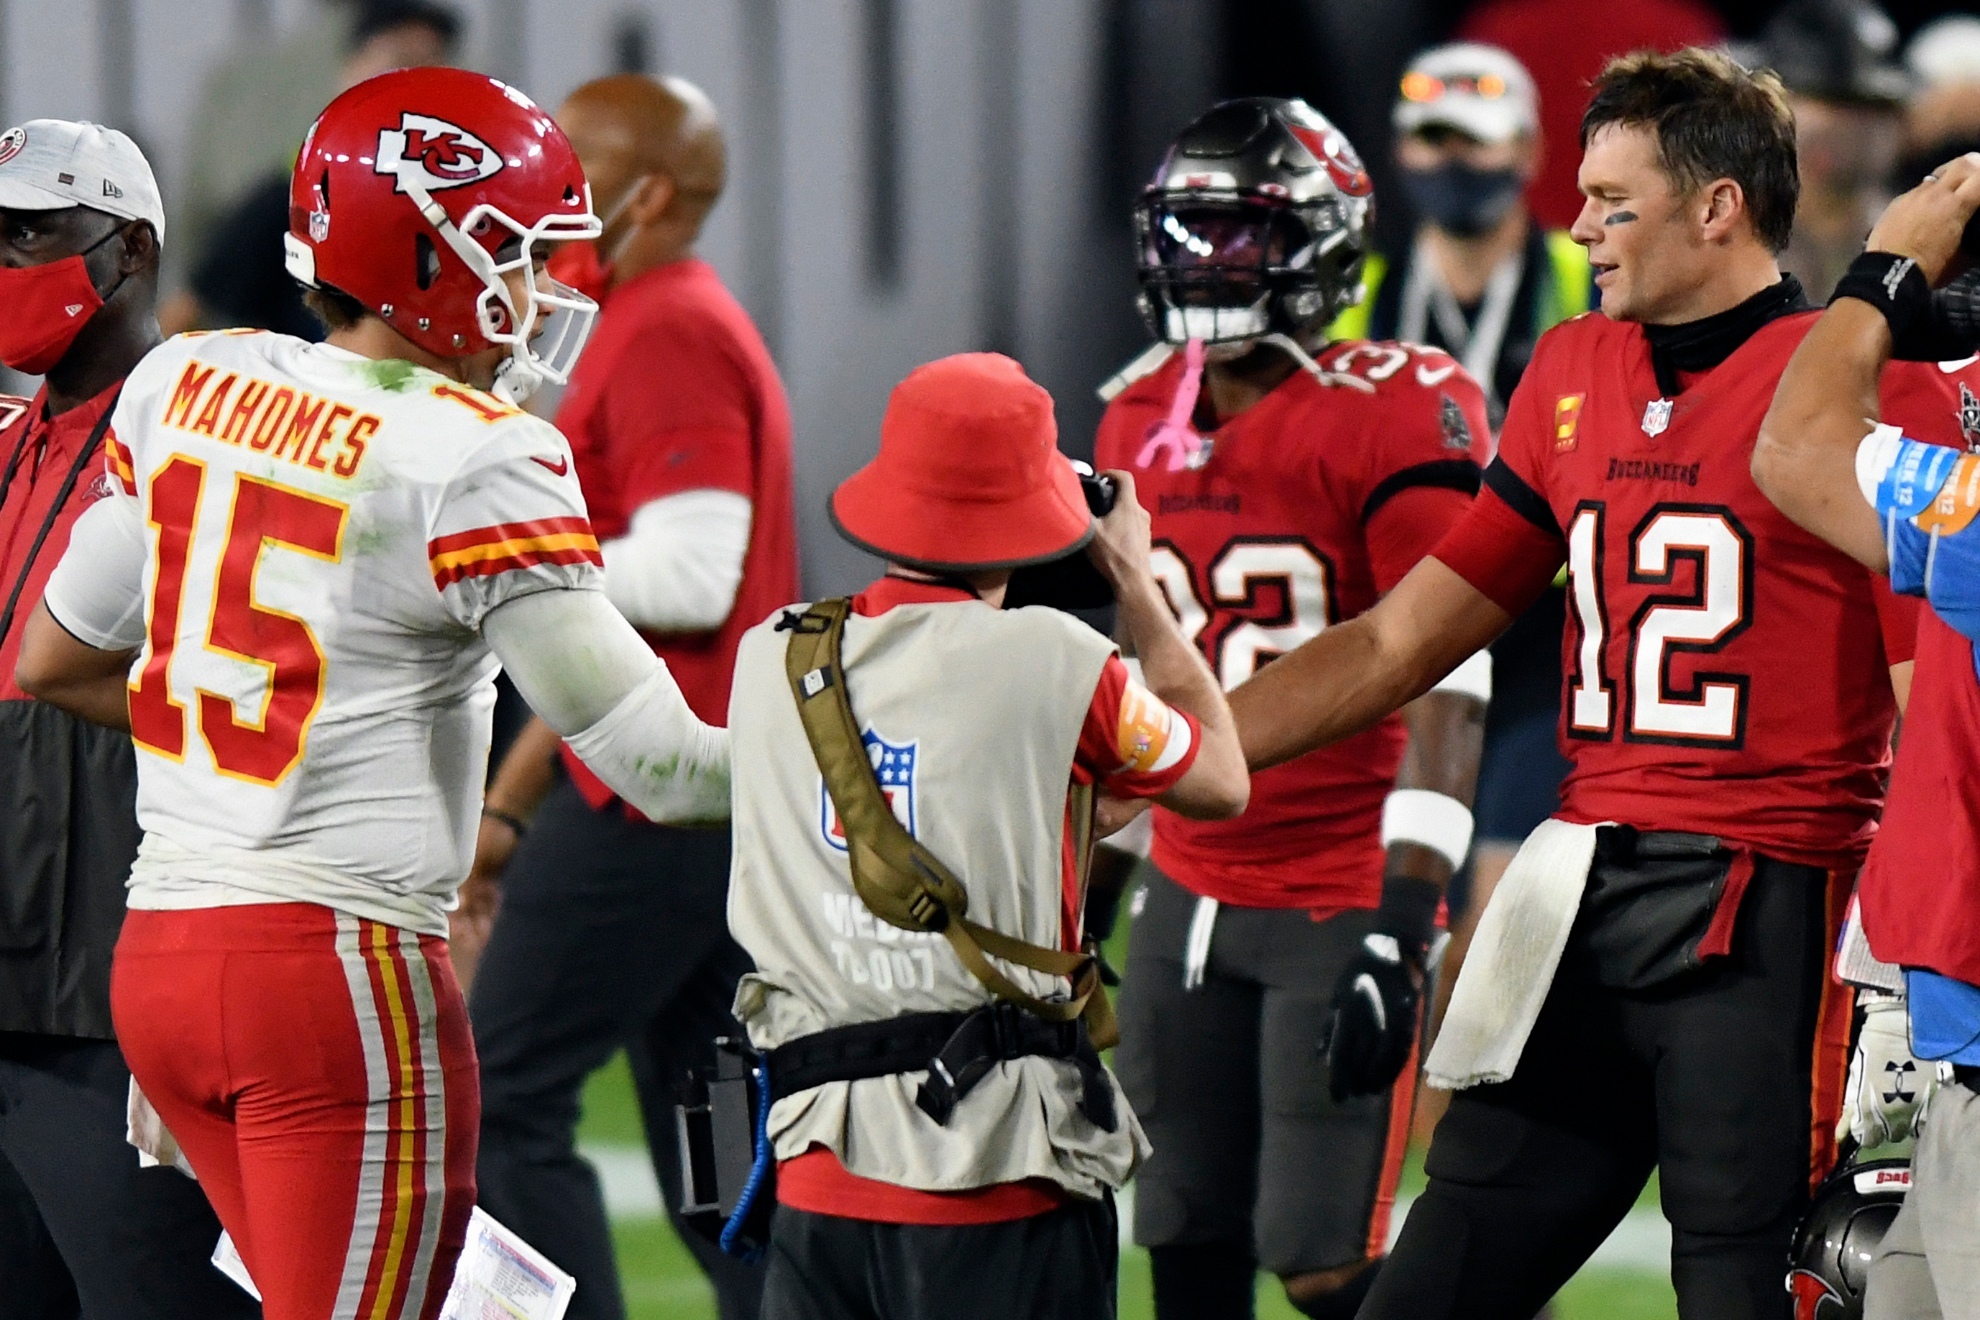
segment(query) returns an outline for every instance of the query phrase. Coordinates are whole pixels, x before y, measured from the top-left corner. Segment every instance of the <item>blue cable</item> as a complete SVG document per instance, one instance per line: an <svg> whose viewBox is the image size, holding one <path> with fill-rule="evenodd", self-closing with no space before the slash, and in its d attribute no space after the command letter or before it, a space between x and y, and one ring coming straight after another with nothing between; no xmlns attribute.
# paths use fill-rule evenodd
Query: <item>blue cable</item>
<svg viewBox="0 0 1980 1320"><path fill-rule="evenodd" d="M754 1070L758 1089L755 1159L749 1176L732 1213L724 1224L718 1246L725 1252L752 1264L762 1256L763 1247L738 1251L737 1242L744 1224L773 1167L773 1152L768 1133L768 1120L772 1101L766 1057L760 1055Z"/></svg>

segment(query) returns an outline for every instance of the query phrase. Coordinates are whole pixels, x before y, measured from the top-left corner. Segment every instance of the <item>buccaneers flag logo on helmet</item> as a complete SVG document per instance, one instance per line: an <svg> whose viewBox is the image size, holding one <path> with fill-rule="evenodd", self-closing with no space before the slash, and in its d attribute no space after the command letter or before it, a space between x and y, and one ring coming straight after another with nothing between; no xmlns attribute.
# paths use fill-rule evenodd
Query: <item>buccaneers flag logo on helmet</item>
<svg viewBox="0 0 1980 1320"><path fill-rule="evenodd" d="M395 190L404 193L409 178L430 192L467 185L490 177L503 168L503 158L485 142L459 126L428 116L407 112L402 115L400 128L381 130L375 164L376 173L395 177Z"/></svg>

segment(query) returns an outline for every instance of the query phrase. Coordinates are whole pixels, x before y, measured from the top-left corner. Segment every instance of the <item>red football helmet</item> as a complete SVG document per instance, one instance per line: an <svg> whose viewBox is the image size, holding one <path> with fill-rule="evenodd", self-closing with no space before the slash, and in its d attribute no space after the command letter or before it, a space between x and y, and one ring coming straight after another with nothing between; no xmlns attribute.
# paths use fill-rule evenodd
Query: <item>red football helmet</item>
<svg viewBox="0 0 1980 1320"><path fill-rule="evenodd" d="M581 167L567 139L550 117L519 91L484 75L442 66L382 73L342 93L319 115L304 144L291 182L287 269L307 287L329 286L354 298L424 350L456 359L502 344L511 349L497 376L497 391L518 402L545 380L564 382L592 326L597 304L539 272L537 244L596 238L601 229ZM541 354L531 341L549 312L564 313ZM520 271L527 297L518 308L503 276Z"/></svg>

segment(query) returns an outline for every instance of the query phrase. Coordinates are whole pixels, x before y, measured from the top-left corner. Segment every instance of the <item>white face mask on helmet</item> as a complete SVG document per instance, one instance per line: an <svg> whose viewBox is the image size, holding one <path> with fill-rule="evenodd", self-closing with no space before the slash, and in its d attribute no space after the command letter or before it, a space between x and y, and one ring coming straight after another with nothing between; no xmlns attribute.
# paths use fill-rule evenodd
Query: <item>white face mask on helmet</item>
<svg viewBox="0 0 1980 1320"><path fill-rule="evenodd" d="M597 317L598 303L548 276L542 269L536 245L597 239L603 224L589 209L581 216L548 216L531 227L519 223L494 206L480 205L469 211L457 229L431 199L414 193L415 202L453 250L480 279L484 287L476 302L477 325L491 344L509 345L510 353L497 370L493 392L511 403L521 404L546 382L566 383ZM516 238L497 249L508 254L498 258L466 235L484 232L491 224L508 230ZM519 273L524 291L523 306L516 306L507 277ZM539 329L547 343L538 348Z"/></svg>

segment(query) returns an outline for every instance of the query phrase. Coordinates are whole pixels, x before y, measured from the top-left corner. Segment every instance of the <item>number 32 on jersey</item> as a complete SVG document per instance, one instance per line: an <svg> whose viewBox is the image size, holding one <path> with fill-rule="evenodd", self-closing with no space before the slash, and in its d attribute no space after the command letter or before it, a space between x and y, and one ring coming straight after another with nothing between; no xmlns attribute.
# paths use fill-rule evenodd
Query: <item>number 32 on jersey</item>
<svg viewBox="0 0 1980 1320"><path fill-rule="evenodd" d="M1330 562L1302 538L1257 537L1232 539L1214 558L1205 577L1209 590L1206 598L1198 594L1193 567L1172 544L1157 541L1151 555L1151 567L1188 641L1203 648L1224 689L1232 690L1250 678L1262 664L1310 640L1334 620ZM1275 617L1261 619L1238 617L1212 636L1205 637L1215 615L1258 607L1261 587L1278 586L1284 603Z"/></svg>
<svg viewBox="0 0 1980 1320"><path fill-rule="evenodd" d="M1625 741L1690 746L1738 747L1744 741L1749 676L1696 668L1682 687L1672 679L1672 661L1678 654L1705 657L1721 651L1750 625L1753 611L1753 538L1728 508L1713 505L1659 504L1618 544L1612 544L1608 510L1600 500L1580 503L1567 531L1571 607L1577 637L1568 682L1567 734L1578 739L1608 740L1621 717ZM1628 584L1651 588L1629 619L1611 619L1604 580L1605 558L1618 552L1626 556ZM1617 624L1628 630L1627 658L1620 675L1610 673L1605 645ZM1680 564L1691 563L1688 591L1681 587Z"/></svg>
<svg viewBox="0 0 1980 1320"><path fill-rule="evenodd" d="M226 536L220 549L204 643L208 650L263 669L267 685L260 709L247 719L233 699L198 689L198 727L218 770L224 775L270 786L280 784L301 759L309 727L324 696L324 655L314 633L302 618L256 602L255 586L265 555L281 551L333 562L340 558L347 505L252 476L234 476ZM156 571L148 619L146 656L129 696L133 741L150 751L177 760L184 757L188 735L186 707L171 695L168 679L178 641L201 502L206 496L206 464L175 454L150 480L147 520L156 538Z"/></svg>

